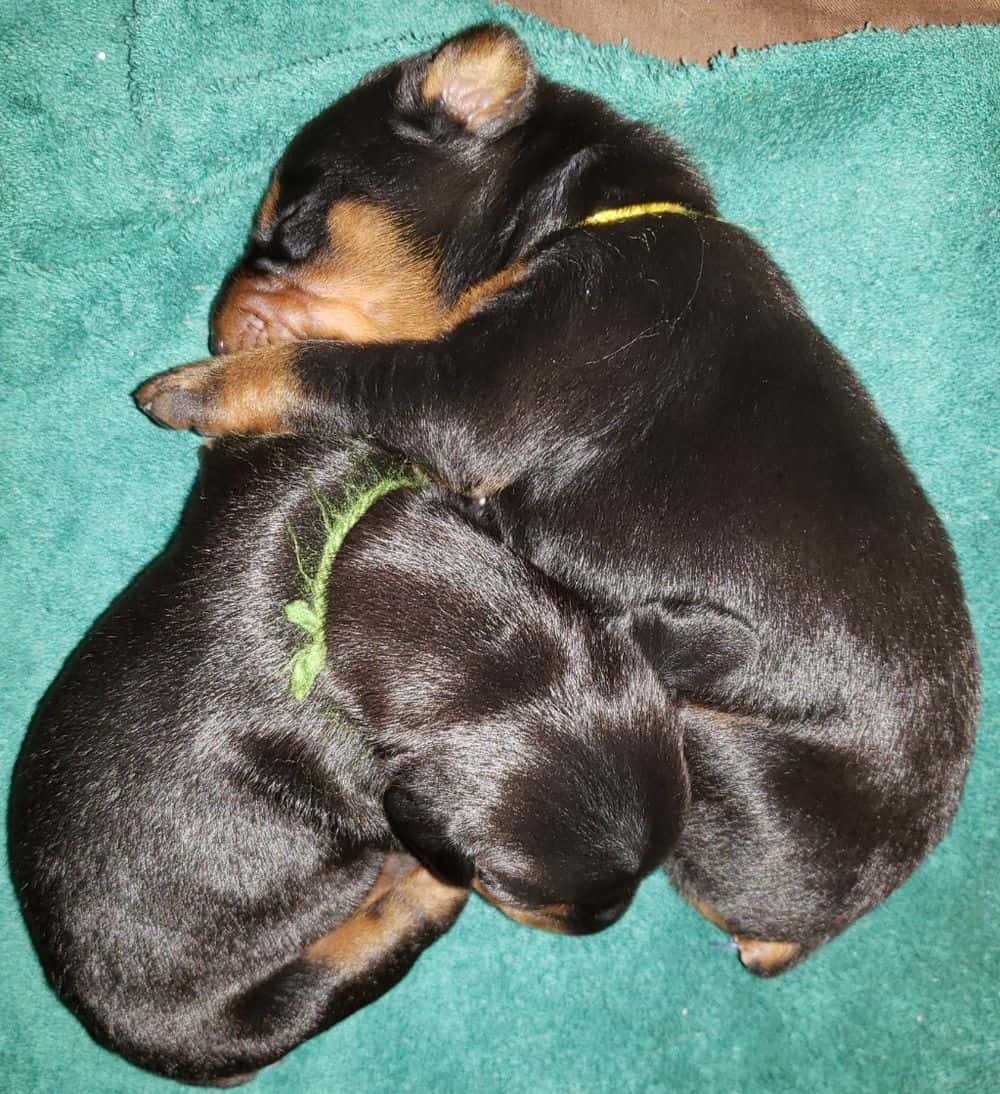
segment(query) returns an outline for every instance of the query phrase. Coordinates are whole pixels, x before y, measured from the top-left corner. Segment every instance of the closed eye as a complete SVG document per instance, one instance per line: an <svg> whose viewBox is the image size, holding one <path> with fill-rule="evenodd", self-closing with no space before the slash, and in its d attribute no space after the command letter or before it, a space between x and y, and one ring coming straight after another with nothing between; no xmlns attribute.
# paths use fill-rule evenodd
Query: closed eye
<svg viewBox="0 0 1000 1094"><path fill-rule="evenodd" d="M295 201L276 210L264 225L261 221L260 215L255 222L251 236L252 241L259 246L266 246L273 241L274 237L287 222L297 214L302 205L302 201Z"/></svg>
<svg viewBox="0 0 1000 1094"><path fill-rule="evenodd" d="M317 215L317 209L301 201L278 213L266 230L256 227L251 237L251 244L262 252L262 259L281 265L304 261L318 249L322 247L325 236L321 221Z"/></svg>

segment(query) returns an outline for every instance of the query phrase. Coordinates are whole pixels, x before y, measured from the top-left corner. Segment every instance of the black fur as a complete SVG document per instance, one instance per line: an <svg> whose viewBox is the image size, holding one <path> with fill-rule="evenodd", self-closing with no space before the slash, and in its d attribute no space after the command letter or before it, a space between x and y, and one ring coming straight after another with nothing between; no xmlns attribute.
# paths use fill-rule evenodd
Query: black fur
<svg viewBox="0 0 1000 1094"><path fill-rule="evenodd" d="M899 886L943 834L957 806L971 751L977 703L977 662L953 555L941 525L852 371L805 316L783 276L747 233L719 220L707 184L667 139L525 69L524 85L485 126L473 127L421 94L430 54L383 69L301 132L278 167L282 196L271 228L251 241L246 260L288 271L309 255L331 203L349 195L385 206L437 255L446 300L515 262L525 275L440 339L389 345L306 344L291 352L295 399L278 407L284 427L323 434L318 447L288 441L210 453L206 484L175 553L141 580L83 647L35 721L19 767L12 810L12 860L29 921L52 981L99 1037L151 1068L190 1079L226 1078L259 1066L385 989L431 939L418 930L361 986L303 959L304 949L357 910L394 840L381 803L418 856L516 910L568 903L565 927L589 930L621 914L640 875L664 858L677 885L743 938L796 943L796 957L815 948ZM338 430L365 435L429 469L457 494L487 499L464 509L537 569L528 569L433 494L383 500L337 559L330 599L331 665L304 706L290 703L281 674L295 638L274 609L298 591L283 521L311 510L307 475L334 486L346 471ZM578 223L594 210L645 201L679 201L700 215L651 217L587 229ZM183 398L196 426L225 388L176 388L168 376L149 412ZM328 709L336 704L352 716L331 747ZM242 362L225 360L201 368L214 378Z"/></svg>
<svg viewBox="0 0 1000 1094"><path fill-rule="evenodd" d="M942 526L857 376L807 317L782 273L747 232L718 218L707 184L672 143L648 128L626 121L589 95L527 75L510 125L485 135L466 126L440 101L414 98L435 58L424 54L383 70L304 129L277 168L293 204L281 210L281 238L258 237L251 247L294 270L296 247L307 248L312 228L294 201L304 191L317 209L348 193L388 208L440 253L444 291L454 298L472 282L519 262L525 275L439 339L382 345L307 342L291 352L294 394L274 403L283 429L364 434L418 462L460 493L491 496L477 510L506 544L638 640L667 688L677 689L693 800L668 870L684 893L706 905L739 937L793 942L806 954L891 893L942 837L958 805L971 753L979 697L976 653L952 549ZM181 423L211 429L219 375L240 376L242 358L190 366L187 376L203 376L201 412ZM580 221L600 209L662 201L684 203L693 215L650 216L589 228ZM172 376L139 391L148 412L171 421ZM496 28L478 28L451 47L472 49L514 37Z"/></svg>
<svg viewBox="0 0 1000 1094"><path fill-rule="evenodd" d="M434 828L441 853L425 856L443 873L506 879L493 898L520 908L560 901L578 902L565 929L599 930L623 911L640 877L662 862L676 833L688 795L674 712L645 662L629 643L606 634L569 598L472 525L432 489L391 494L375 505L339 551L328 590L328 667L301 704L289 696L287 664L302 634L282 617L282 606L301 593L290 527L308 556L322 533L313 490L335 496L345 482L387 462L371 449L290 440L224 443L205 453L199 482L176 542L104 615L52 687L31 727L15 776L10 817L10 849L15 883L41 959L53 986L99 1041L146 1068L191 1082L212 1082L250 1073L389 989L451 923L465 899L459 892L440 915L414 908L404 935L358 971L308 959L307 948L356 913L397 841L383 813L384 796ZM607 737L620 738L630 755L606 765L601 754Z"/></svg>

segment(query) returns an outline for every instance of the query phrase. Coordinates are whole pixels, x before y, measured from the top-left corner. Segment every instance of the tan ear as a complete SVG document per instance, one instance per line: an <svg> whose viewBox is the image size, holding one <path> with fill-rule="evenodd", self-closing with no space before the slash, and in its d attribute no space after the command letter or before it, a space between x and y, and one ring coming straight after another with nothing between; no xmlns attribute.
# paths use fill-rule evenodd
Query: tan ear
<svg viewBox="0 0 1000 1094"><path fill-rule="evenodd" d="M498 136L523 120L530 113L537 76L525 46L513 31L498 24L485 24L470 29L445 43L431 59L421 87L422 98L428 103L438 105L454 120L470 131L486 137Z"/></svg>

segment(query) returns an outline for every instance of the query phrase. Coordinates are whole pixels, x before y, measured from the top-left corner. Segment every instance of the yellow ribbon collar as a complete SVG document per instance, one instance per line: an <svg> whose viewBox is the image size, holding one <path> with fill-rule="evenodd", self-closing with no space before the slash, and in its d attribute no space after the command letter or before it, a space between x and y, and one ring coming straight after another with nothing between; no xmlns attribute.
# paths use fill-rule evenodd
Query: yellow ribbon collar
<svg viewBox="0 0 1000 1094"><path fill-rule="evenodd" d="M652 203L636 204L601 210L590 215L579 223L583 226L594 226L615 223L639 217L674 214L691 217L701 215L697 211L679 203L667 202L650 202Z"/></svg>

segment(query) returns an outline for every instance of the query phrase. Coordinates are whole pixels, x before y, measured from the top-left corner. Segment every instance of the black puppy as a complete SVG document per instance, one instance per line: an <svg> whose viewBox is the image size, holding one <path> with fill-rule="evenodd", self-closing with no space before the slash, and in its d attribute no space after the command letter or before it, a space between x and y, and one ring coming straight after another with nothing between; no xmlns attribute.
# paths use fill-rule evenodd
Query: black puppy
<svg viewBox="0 0 1000 1094"><path fill-rule="evenodd" d="M340 548L324 585L326 665L301 703L289 694L289 666L303 633L283 618L282 607L300 596L300 562L309 576L326 540L316 495L337 498L346 483L385 473L387 460L367 447L287 440L222 442L208 452L181 531L168 553L143 574L90 633L47 696L29 732L14 779L10 821L12 873L42 962L55 989L99 1041L146 1068L189 1082L230 1085L387 991L459 914L468 890L444 884L399 851L400 842L463 884L470 882L515 917L574 933L601 929L622 914L640 878L664 860L680 828L688 793L674 711L639 650L601 629L568 597L456 512L434 489L396 491L376 502Z"/></svg>
<svg viewBox="0 0 1000 1094"><path fill-rule="evenodd" d="M165 373L139 388L137 402L160 423L204 432L343 431L371 436L421 465L455 490L482 500L481 515L512 548L602 612L611 627L636 637L667 688L678 695L693 803L668 868L682 893L737 938L745 965L764 975L788 967L889 895L942 837L957 807L971 752L977 708L977 661L953 554L943 528L855 375L808 318L778 268L744 231L719 219L706 182L665 137L618 116L593 97L540 79L518 38L502 27L484 26L378 72L304 128L279 164L247 253L219 305L216 348L249 351ZM395 247L423 321L486 277L495 291L444 334L391 345L279 344L295 337L335 338L400 309L379 285L378 266ZM378 262L355 264L357 237L382 239Z"/></svg>

